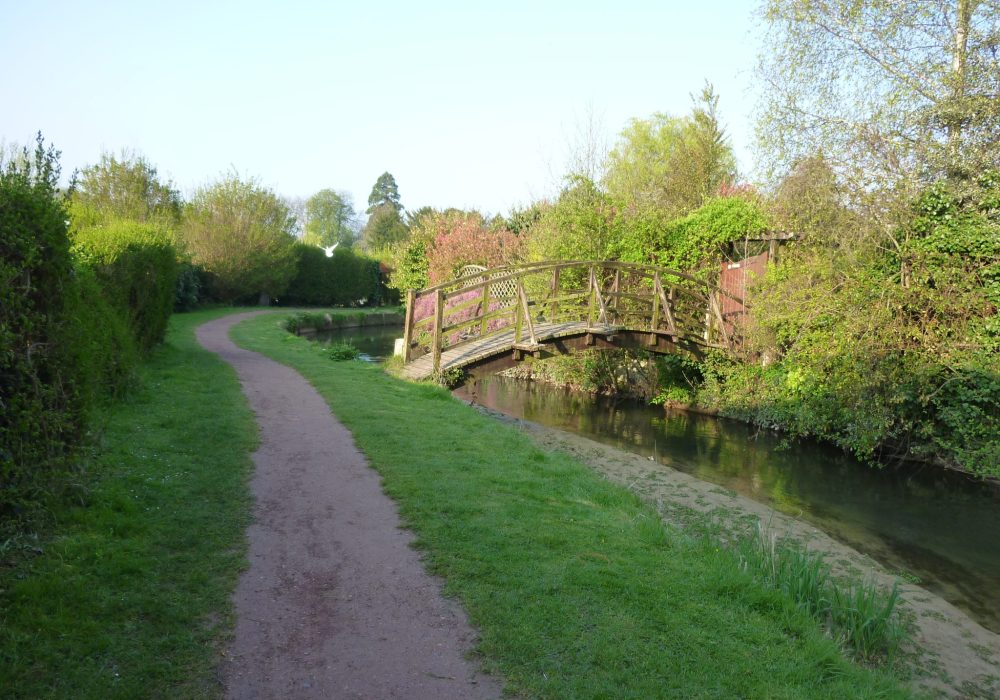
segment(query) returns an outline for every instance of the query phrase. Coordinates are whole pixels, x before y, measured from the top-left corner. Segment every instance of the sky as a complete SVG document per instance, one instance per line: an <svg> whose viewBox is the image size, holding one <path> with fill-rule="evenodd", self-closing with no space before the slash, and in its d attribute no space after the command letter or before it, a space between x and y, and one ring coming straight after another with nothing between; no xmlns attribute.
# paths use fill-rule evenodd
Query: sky
<svg viewBox="0 0 1000 700"><path fill-rule="evenodd" d="M754 76L760 33L756 0L556 2L509 0L502 2L381 2L375 3L214 1L158 3L0 0L0 142L30 144L38 130L62 152L63 173L95 163L103 153L139 152L185 196L235 170L286 197L307 197L324 188L348 192L361 212L380 173L393 173L406 209L460 207L497 215L556 194L574 156L590 141L610 147L629 120L663 112L679 117L691 111L692 99L708 80L720 96L719 115L733 143L742 173L752 171Z"/></svg>

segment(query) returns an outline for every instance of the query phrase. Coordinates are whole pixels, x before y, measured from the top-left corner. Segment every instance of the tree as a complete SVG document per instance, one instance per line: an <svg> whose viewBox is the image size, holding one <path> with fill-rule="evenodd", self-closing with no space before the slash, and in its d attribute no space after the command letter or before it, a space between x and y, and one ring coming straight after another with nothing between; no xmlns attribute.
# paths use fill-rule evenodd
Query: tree
<svg viewBox="0 0 1000 700"><path fill-rule="evenodd" d="M651 208L659 209L670 218L684 215L702 205L722 184L735 178L735 158L727 138L719 123L717 114L718 98L709 84L705 86L690 116L679 118L656 112L650 119L634 119L620 136L619 141L609 155L605 184L610 195L627 209L636 212Z"/></svg>
<svg viewBox="0 0 1000 700"><path fill-rule="evenodd" d="M995 0L913 0L904 3L885 0L766 0L763 13L769 28L759 67L766 86L759 137L772 171L789 170L791 165L821 150L856 194L874 193L881 204L891 191L896 202L905 203L920 189L942 175L959 182L1000 163L1000 101L997 94L997 52L1000 45L1000 3Z"/></svg>
<svg viewBox="0 0 1000 700"><path fill-rule="evenodd" d="M857 214L845 206L847 200L845 189L825 157L817 154L799 161L777 186L769 203L769 210L774 224L778 229L802 235L807 241L816 241L836 245L839 255L843 256L845 244L853 248L862 241L852 239L864 235L864 227Z"/></svg>
<svg viewBox="0 0 1000 700"><path fill-rule="evenodd" d="M613 235L613 226L616 212L607 195L599 190L591 180L581 176L573 176L554 204L540 209L527 233L528 258L533 261L556 259L571 260L606 258Z"/></svg>
<svg viewBox="0 0 1000 700"><path fill-rule="evenodd" d="M185 213L183 239L196 264L201 265L209 275L214 294L221 300L230 302L259 295L261 302L283 293L295 272L295 258L292 247L295 222L286 204L271 191L252 181L241 180L238 175L233 174L220 181L197 191Z"/></svg>
<svg viewBox="0 0 1000 700"><path fill-rule="evenodd" d="M71 189L70 211L74 224L78 228L126 219L141 222L158 223L172 229L179 224L181 213L181 197L169 182L161 182L155 167L141 155L123 152L119 158L105 152L97 164L87 167L75 174Z"/></svg>
<svg viewBox="0 0 1000 700"><path fill-rule="evenodd" d="M307 242L325 246L340 244L347 248L352 245L357 233L356 214L349 194L336 192L331 189L323 189L308 199L305 206L306 217L305 236Z"/></svg>
<svg viewBox="0 0 1000 700"><path fill-rule="evenodd" d="M403 208L400 203L400 197L395 179L389 172L384 172L377 180L373 187L368 199L368 208L365 212L371 215L378 209L384 206L388 206L394 209L397 214L400 214Z"/></svg>
<svg viewBox="0 0 1000 700"><path fill-rule="evenodd" d="M407 239L408 230L401 217L399 210L389 204L382 204L370 211L370 216L362 234L365 247L369 251L376 251Z"/></svg>

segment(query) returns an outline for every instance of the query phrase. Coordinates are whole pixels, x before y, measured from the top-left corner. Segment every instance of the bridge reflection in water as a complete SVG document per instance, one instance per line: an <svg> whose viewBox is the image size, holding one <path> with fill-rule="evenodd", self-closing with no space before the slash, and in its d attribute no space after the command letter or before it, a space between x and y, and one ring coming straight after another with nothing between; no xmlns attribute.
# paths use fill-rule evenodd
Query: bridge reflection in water
<svg viewBox="0 0 1000 700"><path fill-rule="evenodd" d="M570 352L585 347L640 347L664 354L682 349L699 355L706 348L733 348L738 327L731 314L723 315L721 297L728 297L727 306L742 309L744 302L717 286L681 272L655 266L613 261L556 261L477 271L423 290L408 292L404 339L404 377L422 379L454 369L487 373L509 366L527 354L535 355Z"/></svg>

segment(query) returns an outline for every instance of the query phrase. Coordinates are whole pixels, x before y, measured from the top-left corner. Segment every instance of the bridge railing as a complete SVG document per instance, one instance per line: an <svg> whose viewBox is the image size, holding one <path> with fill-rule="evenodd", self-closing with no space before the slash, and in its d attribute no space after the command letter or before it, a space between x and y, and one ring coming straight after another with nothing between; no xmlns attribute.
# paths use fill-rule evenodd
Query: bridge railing
<svg viewBox="0 0 1000 700"><path fill-rule="evenodd" d="M532 348L538 345L537 329L555 324L585 324L586 328L605 333L618 329L649 332L652 344L656 335L669 336L672 340L716 347L729 347L732 341L723 322L718 296L726 293L690 275L660 267L613 261L557 261L525 264L511 267L479 270L427 289L408 292L404 340L404 360L408 361L432 352L434 371L439 371L441 354L448 349L511 331L514 345Z"/></svg>

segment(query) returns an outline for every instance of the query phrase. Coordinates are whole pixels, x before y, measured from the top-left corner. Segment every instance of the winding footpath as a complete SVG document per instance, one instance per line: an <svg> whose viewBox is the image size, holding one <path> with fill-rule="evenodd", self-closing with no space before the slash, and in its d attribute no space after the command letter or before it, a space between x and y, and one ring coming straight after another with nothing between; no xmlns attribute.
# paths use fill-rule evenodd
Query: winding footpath
<svg viewBox="0 0 1000 700"><path fill-rule="evenodd" d="M241 575L235 595L236 630L222 673L228 698L397 698L472 699L501 697L501 684L466 658L477 637L459 604L442 596L441 581L427 574L411 545L412 535L402 529L395 505L380 489L380 480L318 393L298 373L259 354L239 348L227 338L231 326L263 311L231 315L198 327L198 342L233 366L260 425L261 443L254 457L255 471L251 484L256 503L249 533L249 568Z"/></svg>

